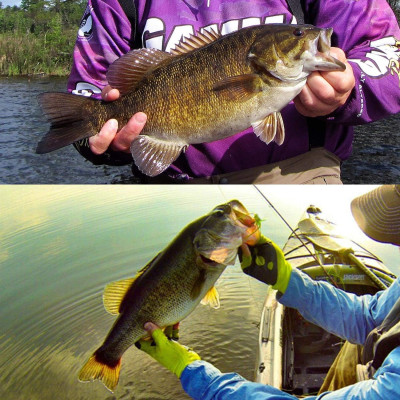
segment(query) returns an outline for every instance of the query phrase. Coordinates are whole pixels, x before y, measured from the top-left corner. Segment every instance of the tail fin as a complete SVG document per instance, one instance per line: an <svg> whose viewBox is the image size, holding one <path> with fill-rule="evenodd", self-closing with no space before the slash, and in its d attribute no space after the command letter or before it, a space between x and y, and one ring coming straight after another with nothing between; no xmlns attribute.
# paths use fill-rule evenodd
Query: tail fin
<svg viewBox="0 0 400 400"><path fill-rule="evenodd" d="M91 121L91 114L89 104L98 101L93 99L68 93L49 93L41 93L38 97L39 103L44 113L51 124L49 132L42 138L37 147L36 153L41 154L50 152L71 144L76 141L97 134Z"/></svg>
<svg viewBox="0 0 400 400"><path fill-rule="evenodd" d="M90 381L98 379L101 380L108 389L113 392L118 383L121 366L121 358L115 366L110 366L96 359L96 352L89 359L83 367L78 375L78 379L83 382Z"/></svg>

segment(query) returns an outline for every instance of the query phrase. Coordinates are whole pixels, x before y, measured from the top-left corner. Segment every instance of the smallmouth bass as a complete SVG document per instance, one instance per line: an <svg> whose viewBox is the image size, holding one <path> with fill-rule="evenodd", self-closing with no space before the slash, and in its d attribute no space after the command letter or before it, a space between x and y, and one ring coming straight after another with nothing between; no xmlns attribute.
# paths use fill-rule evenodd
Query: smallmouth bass
<svg viewBox="0 0 400 400"><path fill-rule="evenodd" d="M131 144L132 157L139 170L150 176L158 175L171 165L188 145L215 141L231 136L252 126L256 135L265 143L275 142L282 145L285 136L283 121L279 111L284 107L301 91L309 74L316 70L345 70L345 65L329 54L332 29L322 29L309 25L270 24L245 28L224 36L206 30L181 41L172 53L151 49L133 50L115 61L107 72L108 83L119 90L122 96L117 100L109 103L66 93L44 93L38 98L43 110L51 124L50 130L38 144L36 153L46 153L98 133L106 121L112 118L117 119L120 127L124 126L134 113L141 111L147 114L148 120L142 132Z"/></svg>

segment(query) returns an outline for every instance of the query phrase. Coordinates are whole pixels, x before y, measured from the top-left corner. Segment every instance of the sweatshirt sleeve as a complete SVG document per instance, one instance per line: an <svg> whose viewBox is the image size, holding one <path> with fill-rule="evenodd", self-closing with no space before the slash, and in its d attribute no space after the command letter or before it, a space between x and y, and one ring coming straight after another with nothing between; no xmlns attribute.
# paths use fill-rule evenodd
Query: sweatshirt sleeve
<svg viewBox="0 0 400 400"><path fill-rule="evenodd" d="M320 281L316 282L300 271L293 269L289 284L284 295L279 300L283 305L297 309L304 318L338 336L348 340L352 343L363 344L369 332L377 326L381 324L400 295L400 282L399 278L387 289L372 296L368 295L358 296L336 288L328 283Z"/></svg>
<svg viewBox="0 0 400 400"><path fill-rule="evenodd" d="M129 51L132 37L132 31L131 24L117 0L89 0L78 32L73 55L73 61L71 73L67 85L67 89L74 94L101 99L101 90L107 85L106 73L111 63ZM93 154L89 147L88 139L84 139L73 144L80 154L94 164L123 165L133 162L130 154L108 150L104 154L98 155Z"/></svg>
<svg viewBox="0 0 400 400"><path fill-rule="evenodd" d="M355 75L355 87L346 104L338 109L329 118L332 122L349 125L362 124L378 120L392 114L400 112L400 30L395 16L386 0L353 0L345 1L341 0L323 1L312 0L306 2L305 9L308 22L320 27L332 27L334 31L332 38L332 46L339 47L345 51L347 58L351 64Z"/></svg>
<svg viewBox="0 0 400 400"><path fill-rule="evenodd" d="M187 366L184 370L180 378L182 386L186 393L195 400L221 400L225 399L234 400L241 400L245 399L250 400L254 399L271 400L294 400L298 398L282 391L271 386L248 381L236 373L222 373L212 365L204 361L195 361ZM315 397L311 397L310 399L315 399Z"/></svg>
<svg viewBox="0 0 400 400"><path fill-rule="evenodd" d="M103 1L105 0L89 0L78 33L73 55L73 63L71 73L68 82L68 90L74 93L99 98L101 91L107 84L106 77L106 73L112 62L130 50L130 43L132 32L131 25L120 5L117 0Z"/></svg>
<svg viewBox="0 0 400 400"><path fill-rule="evenodd" d="M212 365L204 361L196 361L187 366L183 372L180 379L183 388L189 396L196 400L241 400L245 399L250 400L295 400L297 397L268 385L247 381L239 375L234 373L222 373ZM391 352L380 367L376 372L373 378L332 392L325 392L317 396L311 396L304 398L308 400L381 400L396 399L400 398L400 346Z"/></svg>

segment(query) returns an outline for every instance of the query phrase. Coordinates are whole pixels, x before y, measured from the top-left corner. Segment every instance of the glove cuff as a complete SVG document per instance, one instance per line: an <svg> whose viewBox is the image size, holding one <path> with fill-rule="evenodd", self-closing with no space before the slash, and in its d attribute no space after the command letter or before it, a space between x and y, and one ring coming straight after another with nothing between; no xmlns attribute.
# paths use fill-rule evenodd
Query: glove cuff
<svg viewBox="0 0 400 400"><path fill-rule="evenodd" d="M281 249L273 242L271 242L275 250L277 259L278 274L278 278L276 282L272 287L273 289L277 290L283 294L284 294L288 286L292 271L291 265L287 262Z"/></svg>
<svg viewBox="0 0 400 400"><path fill-rule="evenodd" d="M188 349L186 354L185 355L176 366L176 367L173 371L174 374L180 379L181 376L185 368L194 361L201 360L200 356L192 350Z"/></svg>

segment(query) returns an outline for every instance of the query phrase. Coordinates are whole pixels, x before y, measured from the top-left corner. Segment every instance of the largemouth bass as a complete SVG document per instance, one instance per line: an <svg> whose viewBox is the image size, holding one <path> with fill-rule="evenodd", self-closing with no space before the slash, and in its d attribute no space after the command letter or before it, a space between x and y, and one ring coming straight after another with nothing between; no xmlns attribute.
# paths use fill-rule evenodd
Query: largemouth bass
<svg viewBox="0 0 400 400"><path fill-rule="evenodd" d="M37 145L37 153L46 153L96 134L108 119L117 118L120 127L124 126L134 113L141 111L147 114L148 120L140 136L131 143L131 150L134 162L143 173L152 176L160 174L191 144L210 142L228 137L252 126L256 135L265 143L276 142L281 145L284 140L284 125L279 111L289 103L301 90L305 84L307 76L313 71L345 70L345 65L329 54L332 29L322 29L307 25L272 24L245 28L224 36L206 30L181 42L172 53L151 49L134 50L123 56L111 65L107 74L108 83L119 90L122 96L116 101L108 103L64 93L44 93L38 98L43 110L51 124L50 130Z"/></svg>
<svg viewBox="0 0 400 400"><path fill-rule="evenodd" d="M79 380L84 381L100 379L111 392L118 384L122 355L129 347L140 339L148 336L143 324L152 322L163 328L177 323L190 314L203 299L215 307L219 307L219 300L214 285L226 266L234 263L240 245L256 243L260 235L256 219L252 218L242 204L236 199L215 208L208 214L196 220L183 229L172 242L139 272L136 277L112 283L106 287L103 298L105 307L107 311L118 316L103 344L92 355L79 373Z"/></svg>

